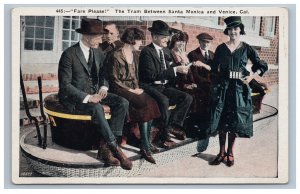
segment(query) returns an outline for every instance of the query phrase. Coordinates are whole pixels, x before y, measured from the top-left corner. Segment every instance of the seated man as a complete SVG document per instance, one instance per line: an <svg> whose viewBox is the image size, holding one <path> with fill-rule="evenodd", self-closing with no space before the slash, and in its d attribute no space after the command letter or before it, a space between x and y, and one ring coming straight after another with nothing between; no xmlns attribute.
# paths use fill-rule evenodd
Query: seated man
<svg viewBox="0 0 300 194"><path fill-rule="evenodd" d="M122 135L123 125L126 113L127 113L129 104L127 100L118 96L107 92L108 88L108 82L104 79L103 62L104 57L102 53L95 51L101 41L102 35L104 32L102 29L101 21L96 19L90 19L84 18L81 22L81 28L75 31L82 34L81 40L76 44L65 50L62 55L59 62L58 76L59 82L59 101L70 111L79 110L92 116L92 122L97 128L97 130L107 143L107 146L102 144L101 148L103 158L107 164L116 166L119 165L124 169L130 170L132 167L132 163L125 155L117 145L115 135L120 136ZM111 109L112 118L110 127L106 118L101 103L108 105Z"/></svg>
<svg viewBox="0 0 300 194"><path fill-rule="evenodd" d="M171 67L172 61L170 51L167 47L170 34L170 28L165 22L158 20L153 22L152 27L148 28L151 33L152 39L152 43L148 45L141 51L139 65L139 79L141 87L151 96L157 101L161 114L162 127L161 142L161 146L168 148L175 144L170 139L169 132L174 134L179 139L183 140L187 137L183 130L183 122L188 112L193 99L190 95L173 87L171 83L175 80L177 72L187 74L189 67L187 66L183 66ZM176 104L176 109L172 113L168 110L169 106Z"/></svg>

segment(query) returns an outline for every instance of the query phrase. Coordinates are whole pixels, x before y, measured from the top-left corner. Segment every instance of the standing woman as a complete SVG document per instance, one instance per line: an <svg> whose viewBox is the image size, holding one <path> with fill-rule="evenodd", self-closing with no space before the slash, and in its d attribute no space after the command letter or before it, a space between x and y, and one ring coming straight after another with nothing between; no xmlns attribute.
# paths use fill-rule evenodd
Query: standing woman
<svg viewBox="0 0 300 194"><path fill-rule="evenodd" d="M234 160L233 149L236 137L242 137L249 138L253 136L253 118L252 109L251 90L248 83L257 76L262 76L268 69L267 64L260 59L256 51L248 44L240 41L240 35L245 35L244 27L240 16L231 16L224 20L227 26L223 33L230 37L228 42L219 45L216 50L214 59L212 63L212 71L218 75L212 82L211 95L211 105L210 126L208 132L209 135L214 135L219 134L219 138L220 150L216 158L210 162L210 165L218 165L222 162L226 162L228 167L234 165ZM252 74L245 68L249 58L252 63ZM225 151L226 136L228 133L228 141L227 154Z"/></svg>
<svg viewBox="0 0 300 194"><path fill-rule="evenodd" d="M142 31L137 28L127 28L122 35L121 40L124 44L122 47L115 51L109 60L112 65L109 71L110 82L112 87L112 91L118 95L126 98L129 102L129 115L131 122L138 123L140 131L141 137L141 154L148 162L156 164L154 157L153 159L152 154L158 152L158 149L151 144L150 135L151 125L151 121L156 118L160 118L160 113L159 108L155 100L147 94L139 86L138 76L138 72L139 56L137 52L142 44L142 40L144 39L144 35Z"/></svg>

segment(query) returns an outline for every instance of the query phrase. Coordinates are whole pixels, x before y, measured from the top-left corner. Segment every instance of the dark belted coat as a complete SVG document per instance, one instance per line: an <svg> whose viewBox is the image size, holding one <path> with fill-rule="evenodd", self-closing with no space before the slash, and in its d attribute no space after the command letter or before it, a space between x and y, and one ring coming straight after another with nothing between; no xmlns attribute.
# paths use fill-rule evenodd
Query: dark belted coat
<svg viewBox="0 0 300 194"><path fill-rule="evenodd" d="M236 133L240 137L249 137L253 136L253 117L252 110L251 89L249 85L245 84L239 79L229 79L229 71L240 71L245 77L251 73L245 68L249 59L252 63L251 71L255 72L260 69L260 77L268 70L267 64L260 59L256 51L249 44L242 42L241 43L238 48L232 52L228 48L225 43L223 43L217 47L212 65L212 71L218 75L212 80L211 95L211 107L208 134L211 135L216 135L220 129Z"/></svg>

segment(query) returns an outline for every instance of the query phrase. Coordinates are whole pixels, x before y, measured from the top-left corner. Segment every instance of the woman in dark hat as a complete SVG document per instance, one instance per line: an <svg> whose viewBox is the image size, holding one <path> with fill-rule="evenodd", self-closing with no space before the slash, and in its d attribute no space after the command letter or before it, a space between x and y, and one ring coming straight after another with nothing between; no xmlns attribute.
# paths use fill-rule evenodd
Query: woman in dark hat
<svg viewBox="0 0 300 194"><path fill-rule="evenodd" d="M110 79L112 90L117 94L127 99L130 103L129 108L129 114L131 122L138 123L140 131L141 137L141 155L148 161L155 164L155 160L152 156L152 152L158 152L158 149L151 144L150 135L151 125L151 121L156 118L160 117L160 111L156 101L141 89L139 85L138 71L139 57L137 52L142 44L142 40L144 39L144 35L142 31L137 28L127 28L122 35L121 40L124 44L122 47L114 52L109 60L113 66L110 70Z"/></svg>
<svg viewBox="0 0 300 194"><path fill-rule="evenodd" d="M214 135L219 134L219 138L220 150L217 156L210 164L213 165L218 165L225 160L228 167L232 166L234 163L233 149L236 137L242 137L249 138L253 136L253 118L252 109L251 90L248 83L257 76L262 76L268 69L267 64L260 59L256 51L247 43L240 41L240 36L245 34L244 27L240 16L231 16L224 20L227 26L223 33L229 36L229 41L226 42L219 45L216 50L214 59L211 67L213 72L217 74L216 78L212 80L211 97L210 126L207 134ZM249 58L253 65L251 66L252 74L246 68ZM225 151L226 136L228 133L228 141L227 154Z"/></svg>

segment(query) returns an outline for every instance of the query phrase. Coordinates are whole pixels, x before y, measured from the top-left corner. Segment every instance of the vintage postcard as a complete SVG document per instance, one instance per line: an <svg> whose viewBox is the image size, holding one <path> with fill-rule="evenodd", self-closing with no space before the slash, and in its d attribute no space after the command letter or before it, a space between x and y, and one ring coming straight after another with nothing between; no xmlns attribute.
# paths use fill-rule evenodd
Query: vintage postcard
<svg viewBox="0 0 300 194"><path fill-rule="evenodd" d="M159 7L155 6L143 7L102 7L22 7L11 10L12 18L12 182L18 184L284 184L288 182L288 65L288 9L280 7L179 7Z"/></svg>

